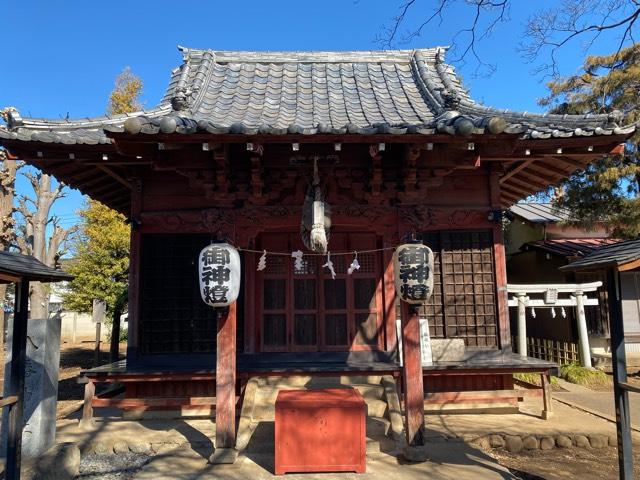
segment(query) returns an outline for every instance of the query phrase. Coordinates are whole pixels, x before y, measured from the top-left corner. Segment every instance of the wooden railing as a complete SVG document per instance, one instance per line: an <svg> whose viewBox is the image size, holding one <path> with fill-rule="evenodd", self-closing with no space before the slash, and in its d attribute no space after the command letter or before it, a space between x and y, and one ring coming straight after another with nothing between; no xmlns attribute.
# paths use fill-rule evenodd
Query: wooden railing
<svg viewBox="0 0 640 480"><path fill-rule="evenodd" d="M579 362L578 347L576 343L568 342L563 342L554 340L531 337L527 337L527 351L528 356L557 363L562 365ZM512 344L517 354L517 343L515 337L512 337Z"/></svg>
<svg viewBox="0 0 640 480"><path fill-rule="evenodd" d="M18 401L18 397L14 395L15 396L9 396L2 398L0 398L0 408L2 408L14 405Z"/></svg>

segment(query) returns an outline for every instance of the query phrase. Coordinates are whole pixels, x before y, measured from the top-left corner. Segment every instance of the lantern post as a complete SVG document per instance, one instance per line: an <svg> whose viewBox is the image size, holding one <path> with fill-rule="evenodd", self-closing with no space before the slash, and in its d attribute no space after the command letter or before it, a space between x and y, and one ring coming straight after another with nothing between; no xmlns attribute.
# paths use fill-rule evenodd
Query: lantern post
<svg viewBox="0 0 640 480"><path fill-rule="evenodd" d="M210 463L234 463L237 457L237 450L235 450L236 429L235 422L236 385L236 301L239 293L241 278L241 267L239 253L235 248L227 243L214 243L204 248L199 255L199 269L200 291L203 301L215 309L217 326L216 347L216 405L215 416L216 430L214 451L210 458Z"/></svg>
<svg viewBox="0 0 640 480"><path fill-rule="evenodd" d="M413 447L418 447L424 444L424 395L421 352L420 317L419 312L420 306L430 298L433 290L433 252L421 242L415 242L401 245L397 248L394 254L394 278L397 294L401 301L401 308L403 371L403 379L406 422L406 436L408 451ZM414 452L412 459L417 459Z"/></svg>

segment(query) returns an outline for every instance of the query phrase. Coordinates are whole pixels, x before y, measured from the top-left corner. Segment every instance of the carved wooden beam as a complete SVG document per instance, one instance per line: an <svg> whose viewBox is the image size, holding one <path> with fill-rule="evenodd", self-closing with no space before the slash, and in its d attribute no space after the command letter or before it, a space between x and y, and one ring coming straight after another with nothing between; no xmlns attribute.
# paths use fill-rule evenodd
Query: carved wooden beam
<svg viewBox="0 0 640 480"><path fill-rule="evenodd" d="M500 178L500 182L501 184L505 182L512 177L524 169L534 161L534 159L530 159L510 170L506 173Z"/></svg>
<svg viewBox="0 0 640 480"><path fill-rule="evenodd" d="M110 168L106 166L102 165L98 165L97 168L113 178L114 179L126 187L130 190L132 189L132 186L130 182Z"/></svg>
<svg viewBox="0 0 640 480"><path fill-rule="evenodd" d="M251 154L250 158L251 168L250 180L252 200L257 201L263 197L263 187L264 183L262 177L263 172L262 169L262 156L264 152L264 148L263 145L255 144L251 144Z"/></svg>
<svg viewBox="0 0 640 480"><path fill-rule="evenodd" d="M417 186L417 161L420 156L421 152L419 145L414 144L412 145L408 145L405 150L404 161L404 178L403 180L405 193L416 190Z"/></svg>
<svg viewBox="0 0 640 480"><path fill-rule="evenodd" d="M372 164L370 184L371 194L373 196L379 196L381 192L382 182L382 156L379 150L378 144L372 144L369 148L369 153L372 159Z"/></svg>
<svg viewBox="0 0 640 480"><path fill-rule="evenodd" d="M214 162L216 169L216 193L228 194L230 188L229 175L228 148L224 147L214 151Z"/></svg>

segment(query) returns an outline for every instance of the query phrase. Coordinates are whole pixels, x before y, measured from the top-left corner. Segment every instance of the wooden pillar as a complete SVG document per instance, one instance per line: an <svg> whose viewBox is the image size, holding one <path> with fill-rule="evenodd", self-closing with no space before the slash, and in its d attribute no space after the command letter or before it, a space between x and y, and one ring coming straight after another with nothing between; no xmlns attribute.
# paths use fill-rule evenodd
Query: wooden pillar
<svg viewBox="0 0 640 480"><path fill-rule="evenodd" d="M132 183L134 187L131 194L131 222L130 245L129 278L128 276L128 317L127 322L128 326L127 335L127 364L130 365L136 362L138 356L139 340L139 331L140 327L139 323L139 293L141 241L141 227L142 195L142 184L140 180L134 179Z"/></svg>
<svg viewBox="0 0 640 480"><path fill-rule="evenodd" d="M396 321L397 317L396 306L396 293L394 281L393 258L393 250L385 250L383 253L383 268L384 316L384 320L386 340L386 350L389 352L395 352L398 347L398 340L396 337Z"/></svg>
<svg viewBox="0 0 640 480"><path fill-rule="evenodd" d="M404 393L407 445L412 446L424 445L424 393L422 367L421 361L419 311L417 306L401 301L403 359Z"/></svg>
<svg viewBox="0 0 640 480"><path fill-rule="evenodd" d="M80 427L87 427L91 426L93 419L93 407L92 402L95 395L95 383L91 379L87 379L84 390L84 397L83 404L82 417L80 421Z"/></svg>
<svg viewBox="0 0 640 480"><path fill-rule="evenodd" d="M526 304L528 299L526 295L520 292L517 296L518 303L517 310L517 320L518 330L517 334L518 346L518 352L520 356L525 357L527 356L527 338L526 315Z"/></svg>
<svg viewBox="0 0 640 480"><path fill-rule="evenodd" d="M552 390L550 380L550 376L548 372L540 374L541 383L541 387L543 395L543 408L541 417L546 420L552 417L553 413L552 408Z"/></svg>
<svg viewBox="0 0 640 480"><path fill-rule="evenodd" d="M633 464L632 449L631 428L628 391L620 387L620 382L627 382L625 342L619 283L619 273L611 267L607 272L607 285L608 305L611 339L612 362L614 383L614 394L618 447L619 471L619 479L624 480L633 478Z"/></svg>
<svg viewBox="0 0 640 480"><path fill-rule="evenodd" d="M244 270L243 268L245 286L244 307L244 353L254 353L256 350L256 335L255 331L256 315L257 310L256 307L256 268L257 262L255 253L251 252L244 252Z"/></svg>
<svg viewBox="0 0 640 480"><path fill-rule="evenodd" d="M499 345L502 350L511 351L511 339L509 315L508 302L506 262L506 255L504 243L504 236L502 222L494 222L493 227L493 251L495 272L496 292L496 304L499 333ZM490 205L492 209L497 210L501 209L501 188L500 183L501 167L498 165L492 165L489 177Z"/></svg>
<svg viewBox="0 0 640 480"><path fill-rule="evenodd" d="M17 399L16 403L10 407L8 418L6 457L6 480L18 480L20 476L24 407L24 395L28 310L29 284L26 279L16 284L15 307L13 326L11 362L10 366L11 378L8 390L4 396L16 395Z"/></svg>
<svg viewBox="0 0 640 480"><path fill-rule="evenodd" d="M575 306L578 330L579 348L580 361L582 366L588 368L592 368L591 358L588 334L584 304L585 297L583 292L575 292L574 296L576 301L576 308Z"/></svg>
<svg viewBox="0 0 640 480"><path fill-rule="evenodd" d="M215 415L216 425L216 431L215 444L216 450L223 449L234 449L236 437L235 411L236 399L236 301L226 309L217 312L216 380L216 411ZM216 462L219 457L214 451L211 461Z"/></svg>

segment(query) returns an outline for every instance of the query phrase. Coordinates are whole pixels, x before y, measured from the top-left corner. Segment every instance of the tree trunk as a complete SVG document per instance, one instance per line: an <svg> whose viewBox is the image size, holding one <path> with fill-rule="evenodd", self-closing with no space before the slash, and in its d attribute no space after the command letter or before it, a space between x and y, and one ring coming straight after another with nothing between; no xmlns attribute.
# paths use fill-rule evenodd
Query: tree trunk
<svg viewBox="0 0 640 480"><path fill-rule="evenodd" d="M121 323L120 319L125 307L128 296L128 289L124 289L124 291L120 294L116 300L113 313L112 324L110 348L110 363L117 362L119 358L119 342L121 327Z"/></svg>
<svg viewBox="0 0 640 480"><path fill-rule="evenodd" d="M64 196L62 183L52 189L52 177L45 174L38 174L24 173L25 177L29 180L35 193L35 199L20 198L19 210L24 218L24 235L17 240L22 253L31 255L49 267L54 267L57 259L60 248L70 234L76 231L77 226L66 230L59 226L57 217L50 217L51 208L55 201ZM48 318L50 288L46 285L34 281L30 290L30 318ZM53 225L53 232L48 241L46 235L47 227L50 221ZM31 210L27 205L27 200L34 205L35 209Z"/></svg>
<svg viewBox="0 0 640 480"><path fill-rule="evenodd" d="M15 182L17 171L19 167L17 160L9 160L7 151L0 151L0 159L2 159L2 168L0 173L0 250L7 251L15 238L15 223L12 215L15 210L14 206L15 190ZM7 289L7 285L3 284L0 287L0 360L4 366L4 346L5 314L5 305Z"/></svg>
<svg viewBox="0 0 640 480"><path fill-rule="evenodd" d="M48 318L49 294L49 288L45 284L38 282L32 282L30 292L29 318L36 319L41 319Z"/></svg>

